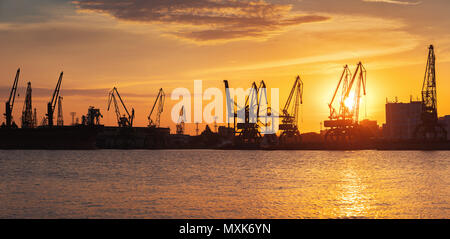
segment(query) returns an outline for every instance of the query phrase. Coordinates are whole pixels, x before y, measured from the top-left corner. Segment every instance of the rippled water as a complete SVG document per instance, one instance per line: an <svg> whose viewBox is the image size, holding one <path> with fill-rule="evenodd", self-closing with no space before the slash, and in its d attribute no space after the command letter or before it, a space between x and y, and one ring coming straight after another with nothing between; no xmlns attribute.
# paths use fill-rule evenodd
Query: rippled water
<svg viewBox="0 0 450 239"><path fill-rule="evenodd" d="M327 151L226 151L192 150L137 151L99 150L95 151L0 151L0 218L450 218L450 201L449 174L450 152L355 151L351 152Z"/></svg>

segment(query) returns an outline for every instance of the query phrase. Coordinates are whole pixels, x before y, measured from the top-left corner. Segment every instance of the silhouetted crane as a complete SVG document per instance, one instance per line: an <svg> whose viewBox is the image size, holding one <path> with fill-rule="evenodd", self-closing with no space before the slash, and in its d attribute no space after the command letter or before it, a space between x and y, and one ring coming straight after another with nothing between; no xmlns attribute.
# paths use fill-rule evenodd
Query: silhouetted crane
<svg viewBox="0 0 450 239"><path fill-rule="evenodd" d="M239 143L242 144L259 144L262 138L259 128L258 122L259 120L259 114L260 106L259 102L258 93L261 88L266 88L264 81L261 81L259 88L254 81L252 84L251 90L249 94L246 98L245 105L240 110L244 110L244 123L237 123L237 129L236 131ZM238 117L240 115L238 112Z"/></svg>
<svg viewBox="0 0 450 239"><path fill-rule="evenodd" d="M344 121L348 119L349 117L351 118L350 114L349 109L345 104L346 96L349 86L349 82L350 82L352 78L352 74L347 64L346 66L345 64L344 69L337 86L332 98L329 104L328 104L330 112L329 119L332 120L340 120ZM338 107L335 107L334 104L337 96L339 97L338 102Z"/></svg>
<svg viewBox="0 0 450 239"><path fill-rule="evenodd" d="M117 117L118 126L121 127L132 127L134 118L134 108L132 108L132 113L130 114L123 101L116 87L115 87L109 92L108 106L107 110L109 111L111 103L113 102L114 104L116 117ZM124 113L123 117L120 112L119 106L116 99L116 95L119 98L120 102L126 113L126 116Z"/></svg>
<svg viewBox="0 0 450 239"><path fill-rule="evenodd" d="M92 106L89 106L87 115L83 115L82 118L82 125L91 126L99 126L100 124L100 118L103 118L103 116L100 112L100 109L96 108Z"/></svg>
<svg viewBox="0 0 450 239"><path fill-rule="evenodd" d="M331 101L329 104L330 111L329 120L324 121L324 126L329 128L324 136L327 141L341 142L344 143L352 142L360 136L359 127L359 111L361 95L361 88L362 86L364 96L366 93L366 71L362 63L359 62L353 75L352 75L347 65L345 67ZM338 102L338 111L334 106L334 102L339 92L340 92L340 97Z"/></svg>
<svg viewBox="0 0 450 239"><path fill-rule="evenodd" d="M26 93L25 100L22 113L22 128L31 128L35 127L34 121L33 118L32 99L32 93L31 82L28 82L27 87Z"/></svg>
<svg viewBox="0 0 450 239"><path fill-rule="evenodd" d="M422 104L421 123L417 127L414 133L416 139L422 140L433 141L442 141L447 139L447 133L444 127L438 123L437 103L436 84L435 59L434 47L430 44L429 49L427 64L422 89Z"/></svg>
<svg viewBox="0 0 450 239"><path fill-rule="evenodd" d="M280 136L280 141L283 143L298 143L301 141L301 137L298 125L299 111L299 106L303 103L302 99L303 91L303 83L300 77L301 76L297 76L288 98L284 107L282 111L282 116L281 114L282 122L279 128L282 132Z"/></svg>
<svg viewBox="0 0 450 239"><path fill-rule="evenodd" d="M53 120L54 112L56 105L57 102L59 98L60 89L62 81L63 76L63 72L61 72L51 100L47 105L47 115L46 113L47 118L47 122L48 126L52 127L53 125Z"/></svg>
<svg viewBox="0 0 450 239"><path fill-rule="evenodd" d="M11 89L8 101L5 104L5 114L6 122L5 127L9 128L13 127L15 128L18 126L13 122L12 117L12 113L14 105L17 89L20 72L20 68L19 68L16 73L16 74L13 85Z"/></svg>
<svg viewBox="0 0 450 239"><path fill-rule="evenodd" d="M159 127L160 125L160 117L163 111L165 98L165 94L162 88L160 88L160 89L157 96L152 108L148 116L149 124L148 126L151 127ZM155 109L156 105L158 105L156 113L155 120L153 121L151 117Z"/></svg>
<svg viewBox="0 0 450 239"><path fill-rule="evenodd" d="M184 106L181 107L179 114L179 118L176 127L176 134L182 135L183 133L184 135L185 127L185 113Z"/></svg>
<svg viewBox="0 0 450 239"><path fill-rule="evenodd" d="M227 101L228 123L228 127L230 127L229 120L230 117L233 117L234 127L234 131L237 138L239 144L259 144L262 138L259 129L258 123L260 123L259 116L261 108L262 95L257 96L262 89L266 89L265 81L261 81L258 87L254 81L252 84L249 94L245 99L245 103L243 107L241 107L232 99L230 94L228 81L224 79ZM243 116L242 122L237 122L236 118ZM267 94L265 94L265 99L267 104ZM266 110L270 113L270 107Z"/></svg>
<svg viewBox="0 0 450 239"><path fill-rule="evenodd" d="M58 103L57 120L57 126L63 126L64 124L63 115L63 111L62 102L63 98L64 97L60 96L58 98Z"/></svg>

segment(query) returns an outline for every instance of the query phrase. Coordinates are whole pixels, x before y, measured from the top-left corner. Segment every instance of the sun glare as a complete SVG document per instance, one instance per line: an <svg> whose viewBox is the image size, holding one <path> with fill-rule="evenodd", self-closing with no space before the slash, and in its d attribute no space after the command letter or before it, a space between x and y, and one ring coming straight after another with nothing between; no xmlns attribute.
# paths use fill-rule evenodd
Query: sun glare
<svg viewBox="0 0 450 239"><path fill-rule="evenodd" d="M350 110L352 110L355 104L354 94L353 90L349 95L344 101L344 103L345 107L346 107Z"/></svg>

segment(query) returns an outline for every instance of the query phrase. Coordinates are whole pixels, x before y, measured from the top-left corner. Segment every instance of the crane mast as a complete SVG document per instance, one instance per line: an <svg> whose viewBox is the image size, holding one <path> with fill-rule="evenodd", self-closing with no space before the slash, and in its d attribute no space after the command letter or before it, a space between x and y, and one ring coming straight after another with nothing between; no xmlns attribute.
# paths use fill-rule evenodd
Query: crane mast
<svg viewBox="0 0 450 239"><path fill-rule="evenodd" d="M429 48L429 52L428 56L426 69L421 93L422 95L422 116L425 121L437 121L437 102L436 85L435 62L435 57L434 48L432 44Z"/></svg>
<svg viewBox="0 0 450 239"><path fill-rule="evenodd" d="M165 98L165 94L162 88L160 88L160 89L157 96L149 115L148 114L149 125L147 126L152 127L159 127L160 125L160 117L163 111L164 104ZM156 116L154 122L151 118L157 104L157 109Z"/></svg>
<svg viewBox="0 0 450 239"><path fill-rule="evenodd" d="M19 68L16 73L16 74L13 85L11 89L8 101L5 104L5 115L4 113L6 120L6 127L10 128L11 127L17 127L13 121L12 120L12 114L15 100L17 89L20 72L20 68Z"/></svg>
<svg viewBox="0 0 450 239"><path fill-rule="evenodd" d="M59 98L60 89L62 81L63 76L63 72L61 72L51 100L47 105L47 115L46 113L47 118L47 122L48 126L52 127L53 125L53 120L54 112L56 105L57 102Z"/></svg>
<svg viewBox="0 0 450 239"><path fill-rule="evenodd" d="M421 123L417 127L414 133L416 139L432 141L442 141L446 140L447 136L447 132L443 126L439 124L438 120L437 105L436 82L436 72L435 65L436 59L433 45L429 45L429 49L427 62L421 95L422 95L422 102Z"/></svg>
<svg viewBox="0 0 450 239"><path fill-rule="evenodd" d="M134 118L134 108L132 108L132 113L130 114L121 97L116 87L115 87L110 91L108 101L108 106L107 110L109 111L112 102L113 103L114 103L115 112L119 128L120 127L132 127ZM126 115L124 114L123 116L121 115L119 105L117 101L116 97L118 98L120 102L126 113Z"/></svg>
<svg viewBox="0 0 450 239"><path fill-rule="evenodd" d="M230 117L233 117L233 128L235 132L236 130L236 120L237 114L236 109L237 105L235 101L231 97L230 91L229 88L229 84L227 80L224 80L225 89L226 97L227 116L227 120L228 128L230 128Z"/></svg>
<svg viewBox="0 0 450 239"><path fill-rule="evenodd" d="M27 87L26 93L25 100L22 113L22 128L31 128L35 127L35 125L33 119L32 99L32 93L31 82L28 82Z"/></svg>
<svg viewBox="0 0 450 239"><path fill-rule="evenodd" d="M35 107L33 113L33 118L32 123L33 121L33 127L36 127L37 125L37 112Z"/></svg>
<svg viewBox="0 0 450 239"><path fill-rule="evenodd" d="M184 134L185 128L185 117L184 106L181 107L179 114L179 118L176 127L176 134L180 135Z"/></svg>
<svg viewBox="0 0 450 239"><path fill-rule="evenodd" d="M58 104L57 121L57 126L62 126L64 125L63 114L62 102L63 98L64 97L60 96L58 98Z"/></svg>
<svg viewBox="0 0 450 239"><path fill-rule="evenodd" d="M284 107L282 111L282 124L280 124L280 130L282 130L280 137L280 141L283 143L297 143L301 141L301 138L298 125L299 111L300 104L304 103L303 102L303 82L299 76L297 76L288 98Z"/></svg>

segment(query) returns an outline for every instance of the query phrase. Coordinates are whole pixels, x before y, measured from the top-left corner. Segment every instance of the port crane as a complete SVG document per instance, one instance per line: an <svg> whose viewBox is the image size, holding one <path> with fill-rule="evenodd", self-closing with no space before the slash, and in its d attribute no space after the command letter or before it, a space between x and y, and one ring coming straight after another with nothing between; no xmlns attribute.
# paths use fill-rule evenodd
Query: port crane
<svg viewBox="0 0 450 239"><path fill-rule="evenodd" d="M183 135L185 130L185 113L184 106L181 107L179 114L179 118L176 127L176 134L181 135Z"/></svg>
<svg viewBox="0 0 450 239"><path fill-rule="evenodd" d="M354 73L352 75L351 73L347 65L346 65L335 90L332 99L328 105L330 110L329 120L324 121L324 126L329 128L325 135L325 140L333 142L350 143L355 141L360 136L359 121L359 109L361 97L361 87L365 97L366 93L366 71L362 63L359 62ZM338 107L334 107L336 103ZM338 96L337 102L335 101Z"/></svg>
<svg viewBox="0 0 450 239"><path fill-rule="evenodd" d="M231 97L229 89L229 84L227 80L224 80L224 82L227 98L227 108L228 116L233 118L234 126L233 124L234 133L237 137L239 143L248 144L259 144L262 138L261 134L259 130L259 123L262 123L259 118L260 111L261 109L260 105L263 99L261 94L259 98L258 97L259 92L261 92L261 89L266 89L266 85L264 81L260 82L258 87L254 81L252 84L250 94L246 98L244 107L239 107L237 103ZM241 114L243 111L244 119L244 123L237 123L236 118ZM268 106L267 111L269 116L271 110ZM267 104L267 94L265 94L265 100ZM228 128L230 128L229 119L228 119ZM249 112L252 111L252 114Z"/></svg>
<svg viewBox="0 0 450 239"><path fill-rule="evenodd" d="M131 114L130 114L121 97L116 87L114 87L110 92L109 94L107 111L109 111L112 102L113 104L114 102L115 113L117 118L118 126L121 127L132 127L134 118L134 108L132 108ZM120 101L120 102L126 113L126 116L125 114L121 115L119 105L117 101L117 97Z"/></svg>
<svg viewBox="0 0 450 239"><path fill-rule="evenodd" d="M28 82L27 87L26 93L25 100L22 113L22 128L34 128L35 126L33 118L34 118L33 114L32 103L32 93L31 82Z"/></svg>
<svg viewBox="0 0 450 239"><path fill-rule="evenodd" d="M160 89L157 96L152 108L148 116L149 124L148 126L151 127L159 127L160 125L160 117L163 111L164 104L165 98L165 94L162 88L160 88ZM156 106L157 106L155 120L153 121L151 117L154 111Z"/></svg>
<svg viewBox="0 0 450 239"><path fill-rule="evenodd" d="M261 100L258 96L262 88L266 89L265 81L261 81L258 87L254 81L252 84L250 94L247 96L244 109L245 111L245 123L238 124L238 130L240 130L238 137L241 143L248 144L248 143L253 144L258 144L261 142L262 136L260 132L259 120L260 106L260 100Z"/></svg>
<svg viewBox="0 0 450 239"><path fill-rule="evenodd" d="M304 103L303 102L303 82L299 76L297 76L288 98L282 112L281 119L282 117L282 122L279 127L282 132L280 135L280 143L299 143L301 140L301 136L298 125L299 111L300 104Z"/></svg>
<svg viewBox="0 0 450 239"><path fill-rule="evenodd" d="M53 125L53 118L56 105L59 99L60 88L61 86L63 76L63 72L61 72L51 100L47 105L47 115L46 113L47 118L47 122L48 126L52 127Z"/></svg>
<svg viewBox="0 0 450 239"><path fill-rule="evenodd" d="M82 118L82 125L89 126L99 126L100 124L100 118L103 118L103 116L100 112L100 109L96 108L92 106L89 106L87 115L83 115Z"/></svg>
<svg viewBox="0 0 450 239"><path fill-rule="evenodd" d="M13 127L15 128L18 126L13 122L12 118L12 114L15 100L17 90L18 82L20 74L20 68L19 68L16 73L16 74L13 85L11 89L8 101L5 104L5 115L4 113L6 120L6 127L9 128Z"/></svg>
<svg viewBox="0 0 450 239"><path fill-rule="evenodd" d="M62 102L63 98L64 97L60 96L58 98L58 104L57 121L57 126L62 126L64 125L63 114Z"/></svg>
<svg viewBox="0 0 450 239"><path fill-rule="evenodd" d="M447 133L445 129L438 121L437 106L436 81L435 62L436 60L434 50L434 46L430 44L429 49L428 57L421 95L422 95L422 103L421 122L416 128L414 134L415 138L419 140L434 141L443 141L447 139Z"/></svg>

